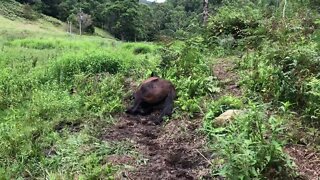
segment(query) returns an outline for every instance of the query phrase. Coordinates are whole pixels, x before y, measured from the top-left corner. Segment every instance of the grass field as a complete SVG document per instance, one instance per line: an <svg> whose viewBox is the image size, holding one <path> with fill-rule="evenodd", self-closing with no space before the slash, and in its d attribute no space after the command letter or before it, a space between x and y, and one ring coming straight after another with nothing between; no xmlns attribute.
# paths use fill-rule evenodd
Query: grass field
<svg viewBox="0 0 320 180"><path fill-rule="evenodd" d="M63 23L54 19L54 24L46 19L42 19L32 22L19 18L12 20L4 16L0 16L0 42L1 46L0 53L0 66L1 70L0 79L0 139L0 150L1 158L0 175L1 179L24 177L34 178L39 177L63 178L74 177L76 173L81 177L93 178L98 177L110 177L117 168L101 163L104 157L109 154L133 153L128 145L118 144L111 144L98 139L100 129L115 122L111 115L124 110L123 96L129 95L124 82L128 76L137 81L147 76L149 68L154 68L159 62L159 56L154 55L157 45L138 43L123 43L110 39L94 36L84 36L70 35L65 32ZM77 93L70 94L72 87Z"/></svg>
<svg viewBox="0 0 320 180"><path fill-rule="evenodd" d="M84 35L68 34L64 23L53 18L42 15L38 19L31 21L18 15L23 13L21 4L8 0L0 2L0 175L0 179L114 179L130 170L137 170L133 177L139 178L152 176L157 178L170 176L196 177L187 173L204 176L233 178L235 174L244 179L263 179L275 172L271 177L279 177L296 178L295 165L284 151L284 146L290 142L294 144L300 140L297 125L300 121L297 113L293 113L290 101L279 101L288 99L294 101L296 93L306 99L307 113L313 118L318 115L319 78L308 79L306 85L308 92L304 94L291 87L302 87L303 78L296 81L289 79L296 76L295 72L282 74L281 63L273 54L278 53L285 58L287 52L301 62L311 59L308 67L317 60L317 44L311 41L306 45L293 44L285 53L266 44L257 52L247 52L243 58L223 55L226 50L220 45L214 50L207 49L203 38L199 36L185 41L173 41L167 44L144 42L122 42L115 39L108 33L96 27L94 36ZM128 117L123 113L131 101L132 92L140 82L150 76L152 71L169 80L175 85L177 92L173 117L165 121L162 126L150 126L139 122L146 117ZM245 110L236 119L221 126L216 122L216 117L230 109ZM314 134L306 135L306 141L315 142L318 131L314 129ZM130 159L135 162L114 164L111 162ZM112 138L126 137L127 141L112 141ZM278 98L276 102L265 104L266 100ZM276 74L278 79L270 80Z"/></svg>

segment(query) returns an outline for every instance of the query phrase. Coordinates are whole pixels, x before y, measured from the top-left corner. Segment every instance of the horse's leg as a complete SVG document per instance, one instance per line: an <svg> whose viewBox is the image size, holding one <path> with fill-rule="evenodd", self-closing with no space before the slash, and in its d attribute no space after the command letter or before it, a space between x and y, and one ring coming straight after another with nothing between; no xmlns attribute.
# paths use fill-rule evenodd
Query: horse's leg
<svg viewBox="0 0 320 180"><path fill-rule="evenodd" d="M150 104L146 103L142 103L141 105L141 109L140 114L145 115L146 115L150 114L153 110L153 106Z"/></svg>
<svg viewBox="0 0 320 180"><path fill-rule="evenodd" d="M159 124L163 121L163 117L166 116L170 116L172 115L173 107L174 103L175 93L174 91L171 91L165 100L163 109L159 117L156 121L156 122L154 123Z"/></svg>
<svg viewBox="0 0 320 180"><path fill-rule="evenodd" d="M137 113L137 111L142 101L141 98L136 98L134 101L134 105L132 107L127 110L126 109L126 113L133 114Z"/></svg>

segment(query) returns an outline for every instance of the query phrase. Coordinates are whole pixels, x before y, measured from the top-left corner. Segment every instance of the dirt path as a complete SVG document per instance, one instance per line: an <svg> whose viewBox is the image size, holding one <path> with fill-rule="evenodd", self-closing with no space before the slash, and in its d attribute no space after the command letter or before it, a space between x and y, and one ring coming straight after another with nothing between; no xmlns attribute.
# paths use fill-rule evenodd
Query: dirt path
<svg viewBox="0 0 320 180"><path fill-rule="evenodd" d="M146 163L132 163L132 159L129 158L123 159L123 157L113 157L113 162L119 163L128 163L130 160L135 170L127 171L123 171L118 179L137 179L141 180L148 179L152 180L197 179L209 179L210 170L207 158L210 158L205 149L205 139L197 130L199 127L200 121L175 120L171 119L169 123L158 126L150 123L154 117L154 115L146 116L136 116L122 115L116 125L106 130L106 134L103 138L107 141L121 141L126 140L131 142L134 144L135 148L143 157L146 161Z"/></svg>
<svg viewBox="0 0 320 180"><path fill-rule="evenodd" d="M297 166L301 179L312 180L319 180L320 178L320 153L316 153L315 151L310 150L304 145L287 145L284 149L286 153L290 155Z"/></svg>
<svg viewBox="0 0 320 180"><path fill-rule="evenodd" d="M134 146L136 151L142 154L145 163L137 163L138 160L128 156L115 156L109 157L108 161L116 165L125 164L129 164L133 166L133 170L126 170L122 171L117 179L122 179L143 180L147 179L154 180L169 180L184 179L188 180L199 179L214 179L210 175L210 163L209 159L213 158L206 148L205 136L198 131L202 123L201 118L198 120L172 119L167 123L157 126L150 123L156 115L144 116L132 116L123 114L115 125L105 130L105 134L102 138L109 142L126 141L131 142ZM220 96L227 93L237 95L242 94L237 84L237 76L232 70L234 66L232 61L220 61L212 68L215 75L222 83L224 90Z"/></svg>
<svg viewBox="0 0 320 180"><path fill-rule="evenodd" d="M221 87L222 91L218 96L219 97L223 96L229 94L227 95L241 96L242 94L241 90L239 86L239 78L234 69L236 65L233 59L222 58L221 59L217 59L216 63L213 65L212 70L214 74L220 82Z"/></svg>

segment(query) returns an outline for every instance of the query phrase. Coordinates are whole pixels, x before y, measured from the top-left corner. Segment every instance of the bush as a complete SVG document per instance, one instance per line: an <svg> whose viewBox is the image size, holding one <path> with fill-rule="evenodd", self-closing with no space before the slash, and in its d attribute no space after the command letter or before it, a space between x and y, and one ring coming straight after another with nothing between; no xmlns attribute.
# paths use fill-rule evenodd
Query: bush
<svg viewBox="0 0 320 180"><path fill-rule="evenodd" d="M121 68L121 64L122 60L112 55L98 51L92 51L88 52L82 53L76 55L70 54L64 56L56 62L55 61L49 70L51 75L60 82L66 80L70 80L76 74L86 73L87 74L93 74L107 72L113 74L117 73Z"/></svg>
<svg viewBox="0 0 320 180"><path fill-rule="evenodd" d="M230 109L239 109L243 107L243 105L242 100L236 97L230 96L224 96L222 97L216 101L214 101L208 104L207 107L207 112L205 116L205 122L209 122L211 123L214 119L214 118L218 116L224 112Z"/></svg>
<svg viewBox="0 0 320 180"><path fill-rule="evenodd" d="M37 19L37 15L35 11L33 10L31 5L27 4L24 4L23 7L22 11L23 15L22 16L27 19L30 20L35 20Z"/></svg>
<svg viewBox="0 0 320 180"><path fill-rule="evenodd" d="M267 177L270 172L275 170L276 172L272 172L272 178L291 178L294 176L292 163L282 149L283 142L279 141L279 136L283 134L283 121L281 118L273 117L267 118L262 109L258 105L251 104L245 114L239 116L230 124L226 127L217 128L213 127L210 117L206 119L205 131L208 135L211 148L218 153L219 157L215 159L213 168L219 169L214 173L229 179L237 179L261 179Z"/></svg>
<svg viewBox="0 0 320 180"><path fill-rule="evenodd" d="M55 154L52 155L46 158L45 165L50 171L48 172L56 172L68 179L73 178L78 174L81 177L85 179L101 179L99 178L107 179L111 177L116 172L116 168L111 166L107 164L103 165L101 163L104 157L111 154L114 154L113 147L106 143L92 137L88 136L84 134L78 134L76 135L72 135L68 137L62 138L55 142L54 143L55 150ZM50 173L52 177L56 175L54 173Z"/></svg>
<svg viewBox="0 0 320 180"><path fill-rule="evenodd" d="M9 42L9 45L14 46L29 48L42 50L47 49L84 49L93 48L91 49L98 47L98 45L94 43L87 41L81 41L72 39L68 39L56 38L58 39L52 38L41 38L37 39L33 38L28 38L24 39L20 39Z"/></svg>
<svg viewBox="0 0 320 180"><path fill-rule="evenodd" d="M148 46L143 46L145 47L142 46L140 47L136 47L133 52L135 53L133 54L146 54L151 52L151 48Z"/></svg>
<svg viewBox="0 0 320 180"><path fill-rule="evenodd" d="M77 75L74 84L78 89L78 93L84 98L84 107L87 112L88 110L88 115L91 115L92 117L96 117L100 118L107 117L117 112L121 112L124 109L123 104L123 97L125 93L124 88L124 78L121 74L113 75L103 74L99 76L89 76L89 77L82 75Z"/></svg>
<svg viewBox="0 0 320 180"><path fill-rule="evenodd" d="M191 118L197 113L202 113L202 102L206 97L219 91L218 82L211 75L211 73L208 62L205 61L204 56L206 54L205 49L202 44L203 40L202 38L195 38L185 42L178 41L171 44L164 48L160 49L162 60L159 66L161 72L159 74L163 77L172 81L175 86L177 91L177 95L178 99L176 101L177 109L188 114Z"/></svg>
<svg viewBox="0 0 320 180"><path fill-rule="evenodd" d="M281 45L283 44L277 43L265 42L258 52L248 54L248 56L245 56L240 66L244 70L242 75L243 83L252 92L257 92L262 95L263 99L268 102L272 101L276 103L280 101L284 102L288 101L298 107L304 106L306 100L304 96L304 81L309 77L315 76L319 72L320 62L318 59L318 55L316 43L304 41Z"/></svg>
<svg viewBox="0 0 320 180"><path fill-rule="evenodd" d="M254 33L253 31L259 27L260 22L259 22L262 18L262 13L259 9L254 7L252 4L248 3L248 4L241 6L225 6L219 9L216 15L209 18L207 30L207 34L208 38L207 40L210 46L214 47L218 45L230 51L235 47L241 44L239 40L253 35Z"/></svg>
<svg viewBox="0 0 320 180"><path fill-rule="evenodd" d="M311 80L306 83L306 92L305 94L307 99L306 108L304 113L306 118L309 120L311 120L311 123L317 125L319 128L320 124L320 103L319 105L320 99L320 79L314 78L311 79Z"/></svg>

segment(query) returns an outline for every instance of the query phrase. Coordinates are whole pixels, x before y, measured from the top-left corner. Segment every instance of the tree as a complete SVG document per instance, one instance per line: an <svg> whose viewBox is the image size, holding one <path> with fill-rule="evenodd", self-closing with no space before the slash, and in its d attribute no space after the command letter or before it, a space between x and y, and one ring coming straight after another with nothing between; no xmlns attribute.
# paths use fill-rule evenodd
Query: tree
<svg viewBox="0 0 320 180"><path fill-rule="evenodd" d="M107 30L117 37L121 39L122 40L136 40L136 39L141 31L142 26L141 21L141 15L139 12L139 6L140 8L138 1L134 0L115 0L113 1L105 4L104 10L103 10L101 15L100 18L106 25Z"/></svg>
<svg viewBox="0 0 320 180"><path fill-rule="evenodd" d="M208 11L208 0L203 0L203 22L205 26L207 24L209 12Z"/></svg>

